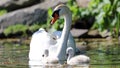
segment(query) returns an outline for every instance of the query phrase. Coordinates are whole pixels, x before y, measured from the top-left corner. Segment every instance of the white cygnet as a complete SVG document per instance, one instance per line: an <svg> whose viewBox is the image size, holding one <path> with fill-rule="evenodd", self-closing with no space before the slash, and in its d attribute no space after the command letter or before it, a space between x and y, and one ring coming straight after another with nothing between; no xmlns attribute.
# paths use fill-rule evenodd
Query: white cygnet
<svg viewBox="0 0 120 68"><path fill-rule="evenodd" d="M45 64L58 64L59 62L58 58L56 57L51 57L50 58L48 49L45 49L43 56L42 54L43 60L41 61Z"/></svg>
<svg viewBox="0 0 120 68"><path fill-rule="evenodd" d="M90 58L88 56L84 55L80 55L74 56L74 52L72 47L68 47L66 51L67 56L68 54L67 60L67 64L70 65L74 65L85 64L89 64L90 60Z"/></svg>

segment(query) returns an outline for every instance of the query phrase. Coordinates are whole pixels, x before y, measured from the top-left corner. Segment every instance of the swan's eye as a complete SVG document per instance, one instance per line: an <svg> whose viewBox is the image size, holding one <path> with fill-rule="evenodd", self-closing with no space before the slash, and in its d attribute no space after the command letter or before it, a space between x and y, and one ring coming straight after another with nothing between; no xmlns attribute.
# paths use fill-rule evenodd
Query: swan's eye
<svg viewBox="0 0 120 68"><path fill-rule="evenodd" d="M52 17L55 17L57 14L59 17L59 13L60 9L56 10L55 10L52 15Z"/></svg>

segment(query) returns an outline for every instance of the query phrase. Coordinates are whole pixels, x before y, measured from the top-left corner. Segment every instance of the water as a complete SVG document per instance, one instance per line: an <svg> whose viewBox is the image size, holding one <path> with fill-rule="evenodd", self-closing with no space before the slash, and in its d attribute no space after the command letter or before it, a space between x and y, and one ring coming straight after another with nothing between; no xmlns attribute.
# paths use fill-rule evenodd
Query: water
<svg viewBox="0 0 120 68"><path fill-rule="evenodd" d="M85 54L91 58L90 64L87 66L71 66L64 64L66 65L60 65L44 66L32 66L35 68L120 68L120 46L116 40L109 41L105 40L98 40L94 39L96 40L86 40L82 41L80 40L76 42L78 42L77 45L81 47L85 47L85 49L83 51ZM28 61L29 45L29 41L28 43L24 43L20 44L19 42L13 42L9 41L11 42L0 42L0 68L29 68L30 66L28 65Z"/></svg>
<svg viewBox="0 0 120 68"><path fill-rule="evenodd" d="M19 68L23 67L27 68L28 66L28 55L29 47L24 45L20 46L18 45L20 44L14 43L10 43L6 42L1 44L0 45L0 68L2 67L3 68L3 67L7 68L11 67L12 68L18 68L21 67Z"/></svg>

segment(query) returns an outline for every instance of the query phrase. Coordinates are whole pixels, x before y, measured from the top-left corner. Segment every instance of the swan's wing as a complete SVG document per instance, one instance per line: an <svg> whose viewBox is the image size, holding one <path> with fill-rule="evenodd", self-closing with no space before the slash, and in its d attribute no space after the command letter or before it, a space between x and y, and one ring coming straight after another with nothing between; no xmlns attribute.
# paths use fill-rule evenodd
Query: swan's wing
<svg viewBox="0 0 120 68"><path fill-rule="evenodd" d="M50 38L48 35L48 33L42 28L41 28L33 34L31 39L30 46L31 47L36 47L41 46L39 48L45 44L46 41L46 43L49 42Z"/></svg>
<svg viewBox="0 0 120 68"><path fill-rule="evenodd" d="M33 34L31 39L30 46L29 57L30 61L32 59L41 60L42 56L43 53L45 49L47 49L52 45L56 43L52 38L50 34L46 32L43 28L41 28Z"/></svg>
<svg viewBox="0 0 120 68"><path fill-rule="evenodd" d="M42 53L43 49L43 48L45 44L44 43L45 39L42 38L46 37L46 31L45 30L41 28L42 29L40 29L33 34L31 40L30 45L29 58L31 60L41 60L42 56L41 55L43 52ZM42 39L43 39L43 40L42 41Z"/></svg>
<svg viewBox="0 0 120 68"><path fill-rule="evenodd" d="M45 31L45 29L41 28L40 27L39 31Z"/></svg>
<svg viewBox="0 0 120 68"><path fill-rule="evenodd" d="M68 47L72 47L74 50L75 52L76 50L76 46L75 41L71 33L70 32L67 45Z"/></svg>
<svg viewBox="0 0 120 68"><path fill-rule="evenodd" d="M56 36L56 37L58 40L61 36L62 32L60 31L56 31L52 33L54 34L52 35Z"/></svg>
<svg viewBox="0 0 120 68"><path fill-rule="evenodd" d="M57 53L58 46L56 45L54 46L49 47L49 56L51 57L55 57L57 55L56 51Z"/></svg>
<svg viewBox="0 0 120 68"><path fill-rule="evenodd" d="M41 28L33 34L32 37L31 41L30 46L34 45L34 47L39 45L40 47L39 48L43 46L45 49L45 46L48 47L52 45L55 45L56 43L55 37L49 33L47 32L42 28Z"/></svg>

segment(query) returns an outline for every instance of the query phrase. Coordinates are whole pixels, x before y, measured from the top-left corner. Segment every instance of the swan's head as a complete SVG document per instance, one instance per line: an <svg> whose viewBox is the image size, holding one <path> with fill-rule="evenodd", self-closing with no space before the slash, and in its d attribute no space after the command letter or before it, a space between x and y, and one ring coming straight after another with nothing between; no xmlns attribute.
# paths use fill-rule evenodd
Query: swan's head
<svg viewBox="0 0 120 68"><path fill-rule="evenodd" d="M54 24L57 19L59 19L59 17L67 15L71 15L71 11L70 10L66 5L62 4L61 4L57 6L56 6L52 15L53 19L51 20L51 24Z"/></svg>
<svg viewBox="0 0 120 68"><path fill-rule="evenodd" d="M68 47L66 51L67 56L70 57L70 58L74 56L74 49L72 47Z"/></svg>

